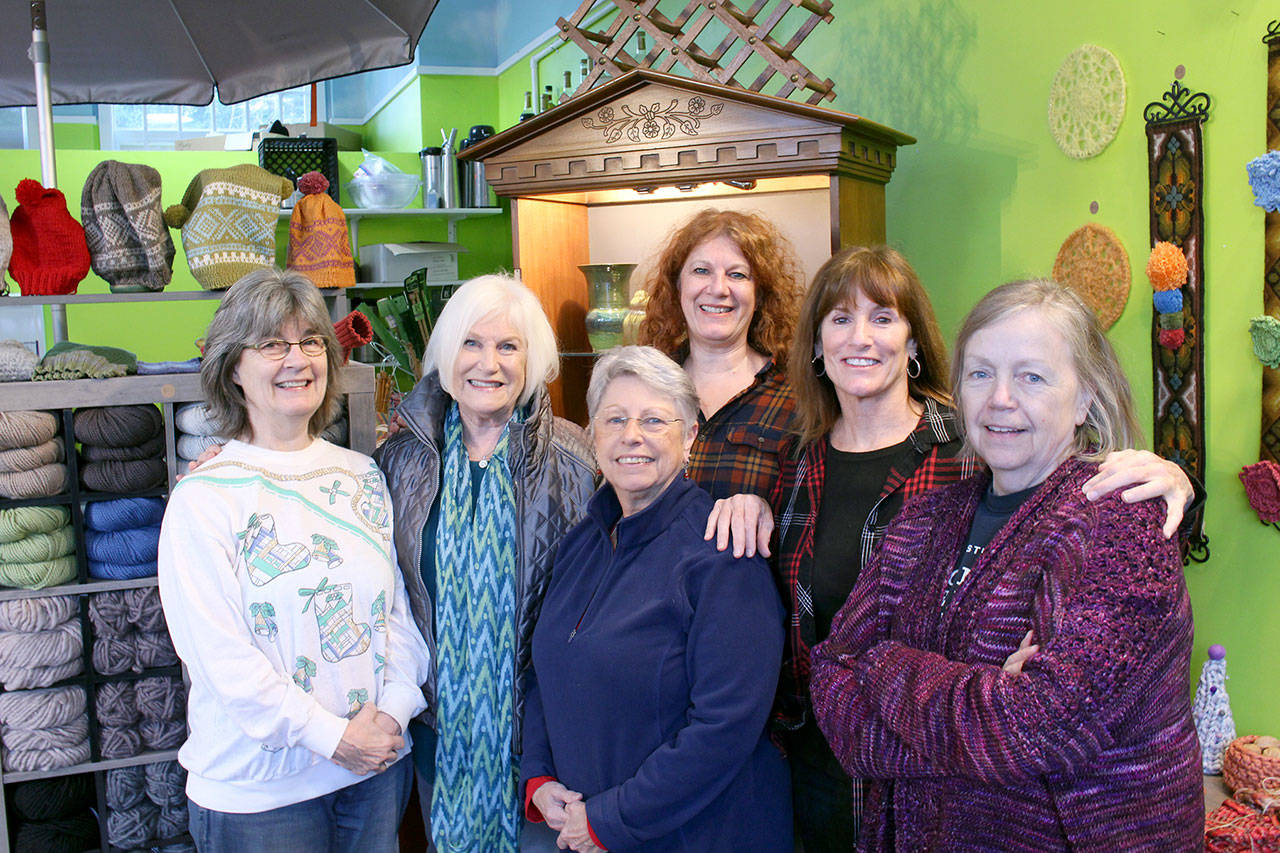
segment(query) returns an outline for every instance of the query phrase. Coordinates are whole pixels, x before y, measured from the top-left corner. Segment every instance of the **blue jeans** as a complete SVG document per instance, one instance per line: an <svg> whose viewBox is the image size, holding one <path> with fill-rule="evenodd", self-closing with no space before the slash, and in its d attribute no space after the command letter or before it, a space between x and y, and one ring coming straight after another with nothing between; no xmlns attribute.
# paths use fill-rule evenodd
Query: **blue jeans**
<svg viewBox="0 0 1280 853"><path fill-rule="evenodd" d="M384 772L320 797L258 813L228 813L209 810L189 801L189 828L199 853L248 853L265 850L281 853L343 853L350 850L365 853L395 853L398 849L398 830L410 795L413 763L407 756Z"/></svg>

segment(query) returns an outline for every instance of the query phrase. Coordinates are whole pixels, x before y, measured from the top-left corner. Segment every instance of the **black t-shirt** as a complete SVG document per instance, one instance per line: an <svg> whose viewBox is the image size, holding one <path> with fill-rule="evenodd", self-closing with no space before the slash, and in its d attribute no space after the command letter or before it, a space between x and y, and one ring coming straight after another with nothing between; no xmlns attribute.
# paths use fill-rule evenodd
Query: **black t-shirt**
<svg viewBox="0 0 1280 853"><path fill-rule="evenodd" d="M954 600L959 588L963 585L985 548L1011 517L1038 488L1040 483L1027 489L1004 495L997 495L989 487L977 508L965 547L958 558L956 564L948 578L939 612L944 612Z"/></svg>
<svg viewBox="0 0 1280 853"><path fill-rule="evenodd" d="M909 439L890 447L866 452L844 452L828 446L822 497L814 534L813 573L814 614L818 641L829 635L832 621L849 596L862 568L861 545L862 531L891 471L906 466L915 451Z"/></svg>

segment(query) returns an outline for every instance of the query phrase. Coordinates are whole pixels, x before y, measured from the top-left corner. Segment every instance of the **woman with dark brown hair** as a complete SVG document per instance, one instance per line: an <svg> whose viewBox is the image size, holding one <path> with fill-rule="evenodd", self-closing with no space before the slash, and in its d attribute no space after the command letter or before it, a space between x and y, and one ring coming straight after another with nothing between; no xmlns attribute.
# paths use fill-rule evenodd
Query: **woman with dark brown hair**
<svg viewBox="0 0 1280 853"><path fill-rule="evenodd" d="M707 208L676 230L662 249L646 286L649 296L646 318L640 328L640 339L674 358L692 379L699 399L699 429L689 460L689 477L718 499L743 492L766 497L778 476L780 451L788 436L794 401L783 370L802 290L802 272L792 247L773 224L757 214Z"/></svg>
<svg viewBox="0 0 1280 853"><path fill-rule="evenodd" d="M819 269L800 309L787 375L795 403L796 443L783 454L779 476L766 507L759 498L745 494L721 502L708 525L718 525L723 546L733 517L734 549L751 553L753 543L768 556L768 534L777 518L775 569L790 618L774 718L790 758L795 818L806 853L850 849L858 835L862 784L846 775L814 721L809 697L810 649L829 634L833 620L906 499L973 474L978 462L962 454L962 444L948 386L948 359L930 301L915 271L899 252L884 246L843 248ZM1163 496L1170 505L1169 534L1176 527L1192 488L1178 467L1146 452L1120 451L1086 487L1091 498L1128 485L1127 501ZM757 544L735 533L758 529L761 537Z"/></svg>

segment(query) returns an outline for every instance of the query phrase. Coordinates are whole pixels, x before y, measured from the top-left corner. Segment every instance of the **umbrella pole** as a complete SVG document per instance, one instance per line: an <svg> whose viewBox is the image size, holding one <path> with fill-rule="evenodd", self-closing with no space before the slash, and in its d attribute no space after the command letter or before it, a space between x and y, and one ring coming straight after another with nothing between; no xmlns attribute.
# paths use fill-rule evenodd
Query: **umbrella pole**
<svg viewBox="0 0 1280 853"><path fill-rule="evenodd" d="M42 183L47 188L56 187L56 168L54 158L54 150L49 69L50 55L46 24L44 0L31 0L32 42L30 56L34 66L37 117L38 121Z"/></svg>
<svg viewBox="0 0 1280 853"><path fill-rule="evenodd" d="M50 55L46 23L44 0L31 0L32 40L30 55L34 68L42 182L46 188L57 187L57 181L55 160L49 71ZM68 341L68 329L65 304L49 305L54 342Z"/></svg>

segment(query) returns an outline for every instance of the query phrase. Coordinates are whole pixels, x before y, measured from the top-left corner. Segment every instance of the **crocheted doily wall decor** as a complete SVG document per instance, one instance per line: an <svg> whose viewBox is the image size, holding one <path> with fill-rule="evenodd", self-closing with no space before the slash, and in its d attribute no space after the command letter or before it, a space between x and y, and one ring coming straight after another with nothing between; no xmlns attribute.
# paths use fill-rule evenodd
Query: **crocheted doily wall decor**
<svg viewBox="0 0 1280 853"><path fill-rule="evenodd" d="M1051 85L1048 102L1048 122L1051 134L1064 153L1075 159L1090 158L1100 153L1115 137L1123 116L1125 104L1125 79L1118 60L1111 52L1099 46L1086 44L1069 54L1056 73Z"/></svg>
<svg viewBox="0 0 1280 853"><path fill-rule="evenodd" d="M1097 314L1104 329L1111 327L1121 315L1128 298L1131 282L1131 271L1126 251L1113 231L1105 226L1091 223L1078 228L1062 243L1053 268L1053 278L1076 291Z"/></svg>

